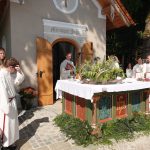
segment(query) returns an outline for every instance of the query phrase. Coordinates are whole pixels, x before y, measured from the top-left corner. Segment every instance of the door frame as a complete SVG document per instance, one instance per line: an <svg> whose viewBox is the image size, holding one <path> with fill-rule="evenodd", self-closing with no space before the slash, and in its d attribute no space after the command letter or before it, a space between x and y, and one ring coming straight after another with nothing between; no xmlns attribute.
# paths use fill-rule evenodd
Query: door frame
<svg viewBox="0 0 150 150"><path fill-rule="evenodd" d="M79 45L75 40L67 38L60 38L56 39L56 40L52 42L52 52L53 50L53 46L58 43L61 42L67 42L71 44L75 47L76 54L79 55L80 54L79 51L80 46ZM79 58L76 59L76 64L77 64L81 61L77 59L79 59ZM52 59L53 61L53 58Z"/></svg>

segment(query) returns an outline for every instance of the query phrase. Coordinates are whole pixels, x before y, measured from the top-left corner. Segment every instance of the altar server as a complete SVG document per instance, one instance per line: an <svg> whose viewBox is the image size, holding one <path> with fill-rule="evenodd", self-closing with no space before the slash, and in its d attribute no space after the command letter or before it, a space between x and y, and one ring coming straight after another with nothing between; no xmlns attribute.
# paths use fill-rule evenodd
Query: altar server
<svg viewBox="0 0 150 150"><path fill-rule="evenodd" d="M61 63L60 68L60 79L66 79L70 78L70 77L75 75L75 68L74 64L71 60L72 55L69 51L66 55L66 59Z"/></svg>
<svg viewBox="0 0 150 150"><path fill-rule="evenodd" d="M15 100L16 93L14 85L15 82L13 82L10 74L12 69L11 63L10 62L12 61L7 60L5 65L0 71L0 128L2 131L2 136L3 150L11 150L16 149L16 146L12 145L19 139L19 132L18 115L16 103L16 98ZM18 80L17 77L16 80Z"/></svg>

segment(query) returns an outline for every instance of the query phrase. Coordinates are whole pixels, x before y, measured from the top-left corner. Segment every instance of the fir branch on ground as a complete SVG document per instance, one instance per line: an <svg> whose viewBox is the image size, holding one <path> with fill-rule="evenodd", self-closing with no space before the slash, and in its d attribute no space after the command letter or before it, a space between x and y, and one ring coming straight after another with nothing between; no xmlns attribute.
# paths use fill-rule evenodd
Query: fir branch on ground
<svg viewBox="0 0 150 150"><path fill-rule="evenodd" d="M92 129L90 125L85 121L86 122L83 122L76 118L74 118L71 116L64 114L60 115L58 115L54 120L56 124L60 127L62 132L66 133L66 136L73 139L74 140L76 144L81 145L85 145L85 146L89 144L93 143L93 139L91 135Z"/></svg>
<svg viewBox="0 0 150 150"><path fill-rule="evenodd" d="M87 121L81 121L80 119L72 117L72 116L65 114L58 115L54 120L55 124L61 128L61 131L65 133L68 138L72 138L75 142L76 144L81 145L88 146L86 145L98 143L103 144L112 144L113 139L114 140L118 141L123 139L130 140L134 138L136 132L137 133L141 132L144 134L149 134L150 132L150 116L148 115L143 114L139 113L134 113L132 117L130 118L120 119L107 122L103 124L100 124L99 127L101 130L101 136L91 134L93 129L92 128L88 123Z"/></svg>

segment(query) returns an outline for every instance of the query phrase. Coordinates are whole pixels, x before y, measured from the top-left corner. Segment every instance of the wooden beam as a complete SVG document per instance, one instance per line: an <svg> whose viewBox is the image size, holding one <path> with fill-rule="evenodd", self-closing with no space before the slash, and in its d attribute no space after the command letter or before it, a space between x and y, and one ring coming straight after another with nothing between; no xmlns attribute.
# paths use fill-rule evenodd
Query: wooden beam
<svg viewBox="0 0 150 150"><path fill-rule="evenodd" d="M108 15L109 12L110 14L111 7L110 9L110 5L107 6L102 8L102 12L101 10L102 15Z"/></svg>

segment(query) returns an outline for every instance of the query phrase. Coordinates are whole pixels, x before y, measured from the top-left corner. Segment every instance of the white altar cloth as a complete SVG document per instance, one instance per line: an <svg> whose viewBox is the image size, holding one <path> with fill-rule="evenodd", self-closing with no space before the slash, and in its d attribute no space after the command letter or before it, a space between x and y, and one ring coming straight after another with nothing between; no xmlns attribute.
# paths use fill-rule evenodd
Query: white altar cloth
<svg viewBox="0 0 150 150"><path fill-rule="evenodd" d="M102 85L86 84L82 84L76 81L66 80L58 80L55 87L56 94L56 98L62 98L62 91L73 95L78 96L85 99L93 101L92 100L92 98L94 94L104 92L113 92L130 91L144 89L150 88L150 82L137 81L132 83L126 83L114 84Z"/></svg>

